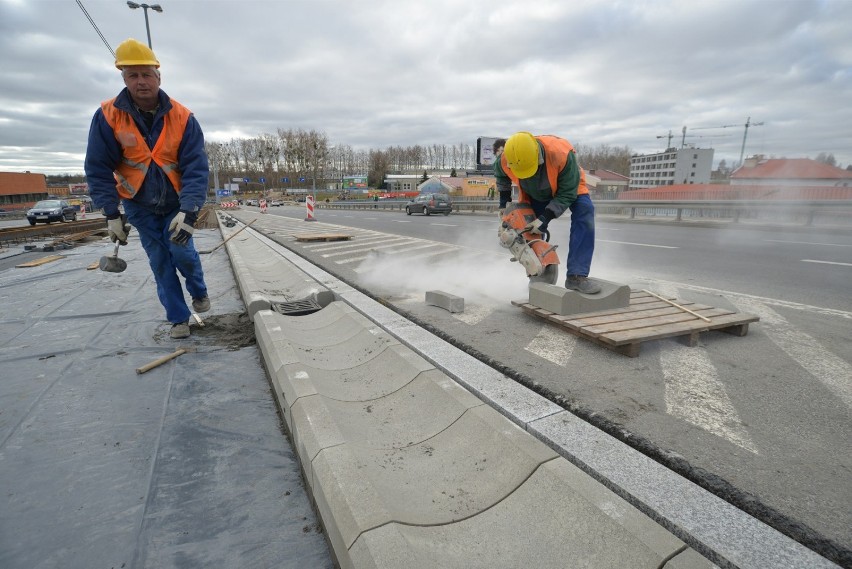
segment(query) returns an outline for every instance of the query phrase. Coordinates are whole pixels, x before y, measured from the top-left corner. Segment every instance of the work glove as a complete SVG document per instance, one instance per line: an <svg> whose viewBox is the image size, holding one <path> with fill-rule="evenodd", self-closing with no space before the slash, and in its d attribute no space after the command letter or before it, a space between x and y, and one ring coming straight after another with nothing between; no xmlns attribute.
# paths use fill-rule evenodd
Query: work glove
<svg viewBox="0 0 852 569"><path fill-rule="evenodd" d="M116 214L116 216L111 218L108 216L107 221L108 235L113 243L118 242L122 246L127 245L127 237L131 228L124 214Z"/></svg>
<svg viewBox="0 0 852 569"><path fill-rule="evenodd" d="M173 243L180 245L186 245L194 232L194 224L197 218L197 213L193 212L189 212L179 211L172 220L169 225L170 239Z"/></svg>
<svg viewBox="0 0 852 569"><path fill-rule="evenodd" d="M543 234L547 232L548 219L543 215L537 218L525 226L523 232L529 232L535 234Z"/></svg>

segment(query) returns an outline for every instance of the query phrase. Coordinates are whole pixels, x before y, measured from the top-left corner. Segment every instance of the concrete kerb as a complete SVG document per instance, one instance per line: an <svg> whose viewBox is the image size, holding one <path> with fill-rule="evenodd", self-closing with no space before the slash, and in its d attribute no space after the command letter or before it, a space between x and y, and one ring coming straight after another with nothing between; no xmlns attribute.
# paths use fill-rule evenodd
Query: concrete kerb
<svg viewBox="0 0 852 569"><path fill-rule="evenodd" d="M380 561L398 554L420 561L409 567L458 566L510 566L491 542L475 558L447 558L447 552L465 552L466 542L457 542L465 532L433 531L430 538L398 541L380 548L370 535L392 523L402 534L414 527L467 527L479 544L493 540L491 515L514 503L509 516L533 516L530 521L554 562L540 566L562 566L567 554L593 558L597 567L659 567L684 549L683 543L636 510L633 526L614 528L628 503L614 513L608 504L621 500L518 426L476 398L346 302L333 302L319 312L295 318L260 309L254 316L258 342L275 391L336 557L343 567L393 566ZM542 518L539 505L510 499L518 490L538 496L542 508L554 502L550 492L536 491L544 466L555 461L572 472L571 476L560 475L554 485L574 499ZM596 487L607 495L606 506L588 501L588 491L567 491L575 485ZM513 523L507 523L500 543L519 539ZM373 545L351 554L357 540ZM236 249L253 246L234 239ZM574 539L566 539L566 528L573 528ZM703 558L694 567L710 567ZM577 519L585 520L578 531Z"/></svg>
<svg viewBox="0 0 852 569"><path fill-rule="evenodd" d="M270 309L274 303L282 303L311 298L327 298L328 289L320 286L303 272L295 269L291 263L272 251L267 245L250 236L246 230L225 243L235 275L239 275L237 282L249 315L252 320L258 311ZM237 232L241 227L228 228L220 220L220 228L226 239Z"/></svg>
<svg viewBox="0 0 852 569"><path fill-rule="evenodd" d="M479 516L495 508L505 510L504 502L520 488L539 496L538 500L553 502L552 494L529 490L539 467L555 460L569 466L565 460L433 368L422 372L425 362L417 355L410 356L423 362L400 378L393 377L407 365L383 365L387 394L377 397L376 387L360 381L346 388L346 377L327 378L323 387L307 369L319 369L309 364L275 375L276 392L287 392L284 384L298 378L314 384L291 407L292 435L329 539L342 567L395 566L376 561L392 554L385 547L407 550L405 557L421 559L414 567L435 567L435 551L464 551L455 541L461 534L434 531L429 538L359 549L359 559L349 554L356 541L391 523L404 527L437 527L461 523L478 528L476 543L494 539L491 519ZM595 557L607 552L599 566L659 567L662 561L683 550L683 543L626 504L612 512L612 501L620 501L607 491L606 508L589 500L590 491L577 489L575 498L547 516L531 520L538 536L547 535L548 553L558 568L569 553ZM262 349L277 336L299 337L299 321L309 321L312 317L288 317L261 310L255 321ZM342 344L329 329L328 346L337 346L341 357L333 363L323 354L318 358L323 369L342 367L341 362L354 352L353 369L361 367L361 339L355 334ZM575 474L556 483L563 495L571 495L571 485L595 486L599 495L604 488L571 465ZM476 555L483 567L515 566L495 557L491 545ZM566 541L564 529L577 519L584 519L583 532L573 529L575 539ZM624 518L627 509L635 519L629 528L614 528L611 524ZM500 543L517 539L515 528L504 524L505 535L498 536ZM313 363L314 352L294 347L299 359ZM469 559L448 564L446 558L436 563L440 566L478 566ZM590 524L594 535L608 534L606 546L587 536ZM528 513L538 508L521 499L514 507ZM351 341L357 344L351 352L344 344ZM377 348L385 342L377 331ZM338 302L323 310L336 312ZM340 374L348 377L349 370L341 369ZM332 329L337 322L327 319ZM694 567L710 567L708 562Z"/></svg>
<svg viewBox="0 0 852 569"><path fill-rule="evenodd" d="M567 416L584 425L590 441L597 441L603 433L553 404L417 326L391 310L379 304L283 247L258 234L258 238L279 247L280 253L297 267L405 344L415 349L443 371L572 462L578 465L614 490L620 496L680 536L707 556L724 566L757 567L838 567L832 563L656 463L613 438L608 443L607 460L594 460L598 450L593 443L579 445L573 440L563 440L555 427ZM632 476L618 476L624 471L620 463L633 455L640 456ZM680 567L693 556L687 551L670 559ZM691 504L703 502L719 505L698 512ZM692 496L695 501L672 501L672 494Z"/></svg>

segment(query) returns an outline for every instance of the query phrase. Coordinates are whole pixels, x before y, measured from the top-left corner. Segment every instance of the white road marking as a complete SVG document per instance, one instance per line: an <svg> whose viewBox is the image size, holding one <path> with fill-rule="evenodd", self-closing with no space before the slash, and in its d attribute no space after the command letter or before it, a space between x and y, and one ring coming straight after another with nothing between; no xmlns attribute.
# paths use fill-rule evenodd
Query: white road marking
<svg viewBox="0 0 852 569"><path fill-rule="evenodd" d="M802 259L801 262L812 263L826 264L844 266L852 266L852 263L834 262L817 260L807 259Z"/></svg>
<svg viewBox="0 0 852 569"><path fill-rule="evenodd" d="M557 365L566 366L570 360L577 342L576 336L557 329L553 326L549 325L544 325L539 332L525 348L528 351Z"/></svg>
<svg viewBox="0 0 852 569"><path fill-rule="evenodd" d="M796 329L781 315L764 304L750 299L738 298L733 300L736 305L745 311L760 316L761 328L771 340L799 365L836 395L848 408L852 409L852 367L845 361L820 345L814 338Z"/></svg>
<svg viewBox="0 0 852 569"><path fill-rule="evenodd" d="M459 225L455 224L447 224L437 223L433 223L430 225L437 226L452 227L456 227Z"/></svg>
<svg viewBox="0 0 852 569"><path fill-rule="evenodd" d="M735 292L721 289L717 289L686 283L680 283L669 281L651 279L641 277L634 277L634 280L651 283L655 286L666 284L676 286L680 288L719 295L720 294L730 298L740 298L759 302L771 306L778 306L791 309L802 310L819 314L843 318L848 319L852 319L852 312L803 304L799 303Z"/></svg>
<svg viewBox="0 0 852 569"><path fill-rule="evenodd" d="M668 246L649 244L629 242L618 241L610 240L605 240L597 239L596 242L604 242L620 244L650 247L658 248L675 249L680 248L675 246Z"/></svg>
<svg viewBox="0 0 852 569"><path fill-rule="evenodd" d="M755 454L759 454L747 431L742 425L736 409L728 396L723 383L705 349L699 346L690 347L669 341L660 352L660 363L665 383L665 400L667 413L684 420ZM656 285L657 292L665 297L677 298L678 288L670 285Z"/></svg>
<svg viewBox="0 0 852 569"><path fill-rule="evenodd" d="M852 247L852 245L846 244L829 243L813 242L792 241L784 240L763 240L769 242L791 244L800 244L811 245L824 246L847 247Z"/></svg>
<svg viewBox="0 0 852 569"><path fill-rule="evenodd" d="M755 454L759 454L755 445L742 425L737 413L706 351L698 347L690 347L669 341L660 352L660 359L665 381L665 397L666 409L669 414L682 419L729 441Z"/></svg>

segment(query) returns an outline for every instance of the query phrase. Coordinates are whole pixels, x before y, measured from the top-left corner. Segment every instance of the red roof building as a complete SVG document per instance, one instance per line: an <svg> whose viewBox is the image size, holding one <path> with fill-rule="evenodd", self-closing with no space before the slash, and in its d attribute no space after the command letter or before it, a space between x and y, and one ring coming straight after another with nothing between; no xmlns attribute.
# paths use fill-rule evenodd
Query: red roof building
<svg viewBox="0 0 852 569"><path fill-rule="evenodd" d="M616 199L627 200L658 200L673 201L696 200L813 200L852 200L852 186L798 186L768 185L731 185L709 184L680 184L626 191L621 192Z"/></svg>
<svg viewBox="0 0 852 569"><path fill-rule="evenodd" d="M731 186L737 186L744 185L813 187L814 186L826 186L837 187L852 186L852 172L810 159L767 159L760 156L747 159L742 166L731 175Z"/></svg>
<svg viewBox="0 0 852 569"><path fill-rule="evenodd" d="M627 190L629 185L629 177L609 170L599 169L590 169L586 171L587 177L587 184L592 179L596 178L593 191L597 195L603 196L609 199L609 196L613 196L621 191Z"/></svg>
<svg viewBox="0 0 852 569"><path fill-rule="evenodd" d="M36 201L46 198L48 194L46 179L44 174L8 172L0 172L0 208L9 210L24 209L32 206Z"/></svg>

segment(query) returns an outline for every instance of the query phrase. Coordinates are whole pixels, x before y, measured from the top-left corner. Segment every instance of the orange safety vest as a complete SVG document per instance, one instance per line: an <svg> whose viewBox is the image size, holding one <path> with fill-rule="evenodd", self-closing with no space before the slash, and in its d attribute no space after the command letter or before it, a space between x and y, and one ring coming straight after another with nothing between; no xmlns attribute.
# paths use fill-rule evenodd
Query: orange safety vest
<svg viewBox="0 0 852 569"><path fill-rule="evenodd" d="M573 146L567 140L551 135L543 135L534 137L544 146L546 171L553 197L557 194L558 184L558 175L567 163L569 153L574 151ZM503 170L519 189L519 201L529 201L521 188L519 180L508 166L506 156L501 154L501 165ZM580 179L577 191L578 195L590 193L586 184L585 171L580 167Z"/></svg>
<svg viewBox="0 0 852 569"><path fill-rule="evenodd" d="M171 101L172 108L165 114L163 128L153 149L149 148L133 118L128 112L118 109L114 104L115 98L102 103L101 108L107 122L113 130L116 138L122 148L122 158L114 173L117 182L116 187L120 196L131 200L140 189L152 160L160 166L171 182L176 192L181 193L181 179L178 167L178 151L191 111L173 99Z"/></svg>

